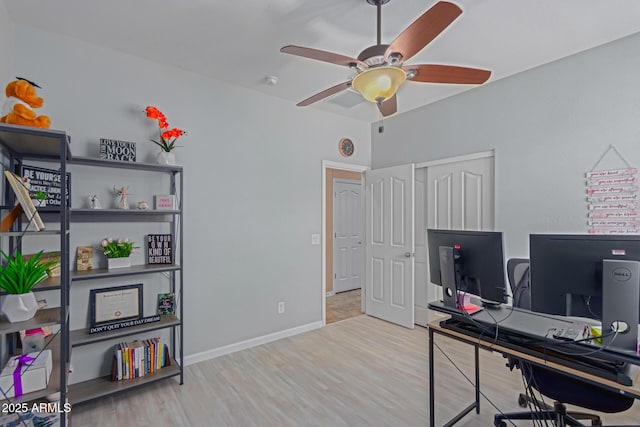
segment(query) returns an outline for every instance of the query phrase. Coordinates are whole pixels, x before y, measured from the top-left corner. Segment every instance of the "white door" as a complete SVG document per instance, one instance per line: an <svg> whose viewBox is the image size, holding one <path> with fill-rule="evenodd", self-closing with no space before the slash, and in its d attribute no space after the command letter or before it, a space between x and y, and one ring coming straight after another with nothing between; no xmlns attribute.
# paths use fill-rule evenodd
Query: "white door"
<svg viewBox="0 0 640 427"><path fill-rule="evenodd" d="M426 190L427 168L415 168L415 171L415 257L414 291L415 317L415 323L426 327L427 319L427 275L428 264L427 251L426 232L427 228L426 199L427 192Z"/></svg>
<svg viewBox="0 0 640 427"><path fill-rule="evenodd" d="M360 181L352 181L335 179L333 183L334 194L333 209L333 225L334 229L333 250L333 271L334 275L333 286L333 292L341 292L361 288L362 284L362 273L364 266L363 240L362 236L363 230L362 221L363 217L362 204L362 187Z"/></svg>
<svg viewBox="0 0 640 427"><path fill-rule="evenodd" d="M494 230L494 195L495 191L494 170L494 157L484 157L477 159L451 162L427 167L426 207L428 228L467 230ZM424 283L427 287L427 302L441 298L441 288L430 283L428 267L425 271L426 275Z"/></svg>
<svg viewBox="0 0 640 427"><path fill-rule="evenodd" d="M411 164L368 171L364 173L365 184L366 238L365 285L366 314L410 328L414 325L414 165Z"/></svg>

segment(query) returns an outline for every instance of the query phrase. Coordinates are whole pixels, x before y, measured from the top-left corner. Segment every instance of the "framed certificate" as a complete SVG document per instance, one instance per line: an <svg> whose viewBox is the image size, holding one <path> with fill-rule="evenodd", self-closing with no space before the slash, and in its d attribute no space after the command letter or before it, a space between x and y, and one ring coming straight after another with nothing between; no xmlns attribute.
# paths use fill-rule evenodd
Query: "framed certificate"
<svg viewBox="0 0 640 427"><path fill-rule="evenodd" d="M90 315L91 327L130 320L139 319L143 316L143 301L142 284L129 285L107 288L94 289L90 290Z"/></svg>

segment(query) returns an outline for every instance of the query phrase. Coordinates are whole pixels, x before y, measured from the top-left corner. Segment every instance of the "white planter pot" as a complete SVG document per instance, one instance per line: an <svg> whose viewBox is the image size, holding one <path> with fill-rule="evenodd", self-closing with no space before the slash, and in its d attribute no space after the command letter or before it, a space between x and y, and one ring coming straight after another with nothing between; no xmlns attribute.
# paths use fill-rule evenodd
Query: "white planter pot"
<svg viewBox="0 0 640 427"><path fill-rule="evenodd" d="M157 160L158 164L165 165L175 165L176 163L175 155L172 152L160 151L157 156Z"/></svg>
<svg viewBox="0 0 640 427"><path fill-rule="evenodd" d="M37 301L33 292L30 292L25 294L11 294L4 296L4 300L1 307L2 312L11 323L20 322L28 320L34 317L38 307Z"/></svg>
<svg viewBox="0 0 640 427"><path fill-rule="evenodd" d="M131 267L131 261L130 257L121 257L119 258L108 258L108 269L122 268Z"/></svg>

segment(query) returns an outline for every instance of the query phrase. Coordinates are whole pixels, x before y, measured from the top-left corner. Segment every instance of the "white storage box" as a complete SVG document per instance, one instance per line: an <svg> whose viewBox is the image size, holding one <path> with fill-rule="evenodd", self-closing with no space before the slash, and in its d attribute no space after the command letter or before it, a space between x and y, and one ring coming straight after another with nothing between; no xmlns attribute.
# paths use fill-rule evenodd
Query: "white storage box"
<svg viewBox="0 0 640 427"><path fill-rule="evenodd" d="M45 349L38 357L38 352L29 353L25 355L11 357L0 373L0 386L9 398L16 397L16 392L21 389L21 393L17 396L46 388L48 384L52 369L52 353L50 349ZM31 361L26 359L24 356L35 359ZM20 374L18 377L18 365L20 365ZM19 362L19 358L23 358L23 363ZM13 382L16 378L16 383Z"/></svg>

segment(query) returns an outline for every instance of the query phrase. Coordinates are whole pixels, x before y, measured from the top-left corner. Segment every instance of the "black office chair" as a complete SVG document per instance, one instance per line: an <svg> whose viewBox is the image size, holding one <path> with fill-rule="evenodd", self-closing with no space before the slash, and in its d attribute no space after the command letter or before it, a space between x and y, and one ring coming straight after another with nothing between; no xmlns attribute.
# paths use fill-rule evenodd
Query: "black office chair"
<svg viewBox="0 0 640 427"><path fill-rule="evenodd" d="M570 404L596 411L607 413L613 413L625 411L633 405L634 399L575 378L561 376L550 370L511 358L508 364L509 368L519 367L523 373L527 386L534 388L541 394L555 401L553 406L548 405L524 394L520 394L518 402L521 407L527 407L530 403L540 410L495 415L494 420L495 427L507 427L506 420L548 420L555 421L555 426L584 426L577 420L590 420L592 426L599 426L603 423L598 415L567 410L565 405ZM507 261L507 276L512 290L514 307L531 309L531 297L529 267L529 259L514 258Z"/></svg>

